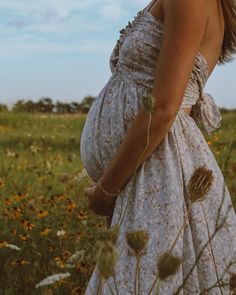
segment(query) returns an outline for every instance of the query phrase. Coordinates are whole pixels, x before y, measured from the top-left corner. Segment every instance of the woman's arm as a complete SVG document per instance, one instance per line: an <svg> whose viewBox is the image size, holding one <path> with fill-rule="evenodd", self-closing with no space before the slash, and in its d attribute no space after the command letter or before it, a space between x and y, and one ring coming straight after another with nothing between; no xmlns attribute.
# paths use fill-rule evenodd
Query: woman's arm
<svg viewBox="0 0 236 295"><path fill-rule="evenodd" d="M163 139L172 126L181 104L195 61L205 30L207 18L205 11L205 0L164 0L164 12L165 16L163 37L160 52L155 71L155 79L154 86L150 94L157 98L155 108L152 114L150 129L149 145L142 157L139 166L149 157ZM123 187L133 174L137 165L139 159L147 143L147 129L149 117L142 107L134 119L124 139L105 172L100 181L104 189L110 192L115 192Z"/></svg>

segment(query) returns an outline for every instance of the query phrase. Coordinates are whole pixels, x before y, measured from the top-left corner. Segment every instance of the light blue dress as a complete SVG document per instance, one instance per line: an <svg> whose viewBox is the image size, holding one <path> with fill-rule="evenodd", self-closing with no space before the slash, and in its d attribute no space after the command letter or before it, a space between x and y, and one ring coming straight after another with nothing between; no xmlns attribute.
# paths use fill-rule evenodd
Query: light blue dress
<svg viewBox="0 0 236 295"><path fill-rule="evenodd" d="M216 218L224 190L224 200L220 213L221 220L227 214L227 221L212 239L214 258L209 245L205 249L193 271L178 294L185 295L195 295L204 294L217 295L230 295L229 286L212 288L205 293L200 293L212 286L217 280L216 270L220 278L232 258L236 258L236 216L230 195L221 171L212 152L197 124L202 124L209 134L220 126L222 117L212 96L202 91L209 76L208 63L202 54L198 52L188 85L179 111L171 128L163 140L137 172L134 184L134 197L130 200L120 228L120 233L116 245L119 253L119 257L115 269L116 280L120 295L134 295L135 257L131 255L125 237L126 233L132 230L145 229L149 235L149 240L146 249L146 254L141 256L141 286L140 295L147 295L157 273L156 261L160 255L170 249L182 225L189 203L187 184L194 170L204 165L213 171L214 180L210 190L202 202L206 213L210 234L214 231ZM104 172L127 132L132 121L142 105L142 97L151 91L154 81L154 71L163 35L163 22L157 19L145 8L121 31L121 35L110 57L111 76L94 101L87 115L81 138L81 158L85 168L92 179L97 182ZM186 277L203 246L209 239L206 222L200 202L195 202L189 212L187 222L180 235L172 254L182 257L182 264L178 272L159 284L159 295L173 295ZM131 187L131 180L122 190L116 200L111 226L118 224L124 210ZM99 282L99 275L97 267L95 267L84 295L96 294ZM102 293L106 295L111 294L107 282L116 294L113 278L111 276L103 286ZM193 105L193 110L191 116L182 109ZM154 288L152 294L156 294L158 289ZM225 281L230 277L225 276Z"/></svg>

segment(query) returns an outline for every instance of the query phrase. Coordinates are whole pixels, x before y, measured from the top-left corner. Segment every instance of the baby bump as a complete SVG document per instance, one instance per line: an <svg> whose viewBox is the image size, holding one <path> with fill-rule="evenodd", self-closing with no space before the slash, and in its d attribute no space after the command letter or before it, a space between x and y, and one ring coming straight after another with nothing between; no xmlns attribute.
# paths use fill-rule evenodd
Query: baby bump
<svg viewBox="0 0 236 295"><path fill-rule="evenodd" d="M87 115L80 141L80 147L81 159L84 166L91 178L96 181L100 178L108 165L112 157L119 147L140 106L140 98L142 95L137 87L125 79L121 75L114 74L96 98L91 107Z"/></svg>

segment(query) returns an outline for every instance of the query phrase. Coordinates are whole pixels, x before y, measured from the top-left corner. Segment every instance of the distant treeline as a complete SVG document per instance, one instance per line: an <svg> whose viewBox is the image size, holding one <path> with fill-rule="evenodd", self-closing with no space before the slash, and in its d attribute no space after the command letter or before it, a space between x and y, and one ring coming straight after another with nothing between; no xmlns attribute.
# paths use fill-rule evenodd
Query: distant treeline
<svg viewBox="0 0 236 295"><path fill-rule="evenodd" d="M57 114L74 113L87 113L89 109L95 98L96 97L90 96L86 96L80 103L76 102L63 102L57 101L54 103L52 99L48 97L43 97L41 98L37 101L28 100L24 100L22 99L17 101L13 106L11 110L13 112L18 112L41 113L53 113ZM0 104L0 112L3 111L10 111L7 105L5 104Z"/></svg>
<svg viewBox="0 0 236 295"><path fill-rule="evenodd" d="M52 113L56 114L81 113L87 113L93 102L95 98L95 97L87 95L80 103L76 102L71 102L69 103L57 101L54 104L52 99L48 97L44 97L40 98L37 102L30 100L24 100L22 99L17 101L13 106L11 110L13 112L18 112L41 113ZM228 109L223 107L219 109L222 113L235 112L236 112L236 108L234 108ZM6 104L1 104L0 102L0 112L6 111L10 111L7 106Z"/></svg>

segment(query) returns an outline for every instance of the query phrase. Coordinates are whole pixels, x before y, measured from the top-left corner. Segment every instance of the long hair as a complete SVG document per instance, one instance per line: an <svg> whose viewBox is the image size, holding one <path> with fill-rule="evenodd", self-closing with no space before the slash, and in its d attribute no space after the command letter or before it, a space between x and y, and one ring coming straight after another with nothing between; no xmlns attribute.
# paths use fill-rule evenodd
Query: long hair
<svg viewBox="0 0 236 295"><path fill-rule="evenodd" d="M220 55L218 60L218 64L224 64L233 60L233 56L236 52L236 0L223 0L221 1L222 5L222 8L224 16L225 21L225 25L224 36L223 42Z"/></svg>

